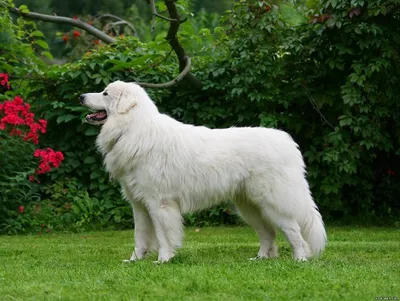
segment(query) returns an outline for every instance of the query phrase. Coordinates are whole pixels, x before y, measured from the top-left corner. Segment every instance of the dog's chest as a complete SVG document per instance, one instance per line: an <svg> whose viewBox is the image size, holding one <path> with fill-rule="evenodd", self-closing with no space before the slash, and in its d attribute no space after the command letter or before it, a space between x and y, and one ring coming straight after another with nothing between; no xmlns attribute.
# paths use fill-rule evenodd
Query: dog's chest
<svg viewBox="0 0 400 301"><path fill-rule="evenodd" d="M126 169L123 164L119 164L118 161L118 157L113 156L113 154L111 153L109 153L105 156L104 161L104 165L106 169L106 170L110 175L111 178L118 179L122 177L125 172L126 174Z"/></svg>

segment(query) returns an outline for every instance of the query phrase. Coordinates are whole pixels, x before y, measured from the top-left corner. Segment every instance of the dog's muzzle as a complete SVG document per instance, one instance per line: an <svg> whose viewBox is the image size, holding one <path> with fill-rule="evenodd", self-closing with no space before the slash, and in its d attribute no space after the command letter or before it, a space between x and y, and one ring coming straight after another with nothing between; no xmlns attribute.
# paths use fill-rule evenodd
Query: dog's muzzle
<svg viewBox="0 0 400 301"><path fill-rule="evenodd" d="M84 105L85 95L86 94L82 94L79 96L80 104Z"/></svg>

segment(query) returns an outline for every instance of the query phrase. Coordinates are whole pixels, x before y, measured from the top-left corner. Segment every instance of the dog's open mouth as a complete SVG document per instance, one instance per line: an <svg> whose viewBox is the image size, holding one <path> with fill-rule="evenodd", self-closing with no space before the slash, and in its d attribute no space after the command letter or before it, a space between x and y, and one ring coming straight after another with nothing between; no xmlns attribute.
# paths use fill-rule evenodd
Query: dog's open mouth
<svg viewBox="0 0 400 301"><path fill-rule="evenodd" d="M86 116L86 120L89 122L101 122L106 120L107 119L107 115L106 111L102 110L100 111L99 111L89 114Z"/></svg>

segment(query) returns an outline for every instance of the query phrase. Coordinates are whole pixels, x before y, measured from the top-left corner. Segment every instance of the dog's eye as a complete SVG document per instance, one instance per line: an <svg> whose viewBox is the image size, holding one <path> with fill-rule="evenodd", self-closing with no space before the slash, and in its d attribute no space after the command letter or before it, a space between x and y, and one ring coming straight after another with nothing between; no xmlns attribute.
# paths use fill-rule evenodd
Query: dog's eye
<svg viewBox="0 0 400 301"><path fill-rule="evenodd" d="M103 92L103 95L106 96L109 94L107 92Z"/></svg>

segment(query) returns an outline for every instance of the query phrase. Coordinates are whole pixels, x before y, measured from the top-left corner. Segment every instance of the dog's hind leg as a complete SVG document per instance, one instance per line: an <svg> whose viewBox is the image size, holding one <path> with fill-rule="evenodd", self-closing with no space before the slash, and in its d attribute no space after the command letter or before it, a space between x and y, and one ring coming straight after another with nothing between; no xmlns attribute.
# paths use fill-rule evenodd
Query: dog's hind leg
<svg viewBox="0 0 400 301"><path fill-rule="evenodd" d="M307 261L307 244L303 238L301 234L301 230L300 226L296 221L292 220L285 220L283 219L279 221L279 227L286 237L290 244L292 248L293 252L293 259L301 261Z"/></svg>
<svg viewBox="0 0 400 301"><path fill-rule="evenodd" d="M134 234L135 244L135 249L129 261L135 261L143 258L150 249L153 242L154 234L155 236L154 230L155 232L148 210L144 204L132 200L131 204L132 204L135 226Z"/></svg>
<svg viewBox="0 0 400 301"><path fill-rule="evenodd" d="M240 215L244 221L253 227L259 238L260 242L260 248L256 257L251 259L267 258L278 257L278 251L274 241L276 234L274 229L271 224L267 220L263 219L259 209L253 204L249 202L244 200L236 201L234 203L238 210Z"/></svg>
<svg viewBox="0 0 400 301"><path fill-rule="evenodd" d="M264 212L265 216L268 216L273 223L281 230L286 237L290 244L293 252L293 258L296 260L303 261L307 260L307 248L308 246L301 234L301 228L298 222L293 217L289 217L281 213L279 213L275 210L269 207L268 212Z"/></svg>
<svg viewBox="0 0 400 301"><path fill-rule="evenodd" d="M174 255L175 249L181 247L183 236L183 225L182 218L178 204L173 201L162 200L158 201L153 200L147 203L147 204L154 227L159 247L158 262L168 262Z"/></svg>

